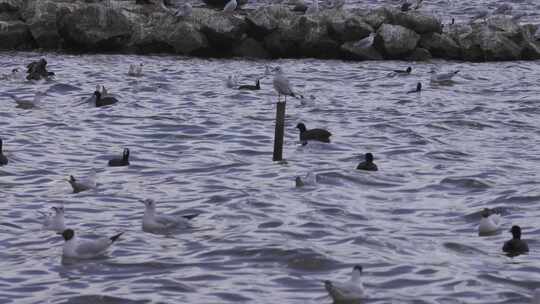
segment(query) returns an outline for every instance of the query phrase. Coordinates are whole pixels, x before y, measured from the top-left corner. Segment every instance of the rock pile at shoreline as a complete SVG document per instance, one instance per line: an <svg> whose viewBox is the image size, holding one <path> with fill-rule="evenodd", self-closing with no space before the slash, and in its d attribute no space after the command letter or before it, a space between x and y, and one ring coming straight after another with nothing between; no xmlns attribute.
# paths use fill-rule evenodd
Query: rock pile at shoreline
<svg viewBox="0 0 540 304"><path fill-rule="evenodd" d="M191 16L182 18L158 5L135 5L135 1L121 0L100 1L88 0L0 0L0 50L27 50L36 49L74 52L167 53L206 57L297 58L308 57L328 59L369 60L395 59L419 61L435 58L475 61L524 60L540 59L540 41L535 38L537 25L521 25L508 16L498 15L485 20L467 24L444 25L435 17L418 11L402 12L394 8L337 10L332 9L311 15L293 12L290 7L282 5L267 6L254 10L241 10L231 14L225 14L220 10L208 8L194 8ZM375 33L372 46L359 45L358 41L367 37Z"/></svg>

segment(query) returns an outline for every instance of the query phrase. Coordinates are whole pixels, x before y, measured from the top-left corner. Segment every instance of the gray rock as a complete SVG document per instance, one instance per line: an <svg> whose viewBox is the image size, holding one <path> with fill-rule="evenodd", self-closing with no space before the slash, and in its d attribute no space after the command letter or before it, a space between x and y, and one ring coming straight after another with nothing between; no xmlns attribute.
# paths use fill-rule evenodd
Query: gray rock
<svg viewBox="0 0 540 304"><path fill-rule="evenodd" d="M416 47L420 38L418 34L411 30L399 25L383 24L377 32L377 35L375 39L375 46L384 53L387 58L397 58L409 55Z"/></svg>
<svg viewBox="0 0 540 304"><path fill-rule="evenodd" d="M358 60L382 60L383 56L372 46L364 48L357 47L355 42L350 41L345 43L341 47L342 55L345 59Z"/></svg>
<svg viewBox="0 0 540 304"><path fill-rule="evenodd" d="M430 52L426 49L419 47L418 47L408 56L404 59L406 60L409 61L426 61L432 59L432 56Z"/></svg>
<svg viewBox="0 0 540 304"><path fill-rule="evenodd" d="M377 30L381 25L385 23L389 23L392 19L392 14L388 8L382 7L383 8L378 8L370 11L365 15L363 16L363 20L368 24L373 27L374 30Z"/></svg>
<svg viewBox="0 0 540 304"><path fill-rule="evenodd" d="M287 7L279 5L274 5L270 6L264 7L255 10L247 14L246 21L250 26L254 36L257 37L261 37L267 35L276 30L280 27L288 26L293 23L293 19L297 17Z"/></svg>
<svg viewBox="0 0 540 304"><path fill-rule="evenodd" d="M75 10L62 19L60 31L65 42L65 47L74 48L80 50L105 51L117 51L122 50L129 41L131 36L131 25L128 19L118 10L114 10L102 5L97 4L84 6Z"/></svg>
<svg viewBox="0 0 540 304"><path fill-rule="evenodd" d="M211 47L217 49L226 50L232 48L237 42L241 41L247 30L247 24L244 18L240 18L230 15L224 15L221 11L217 12L215 10L205 9L194 9L192 17L200 27L201 32L206 36Z"/></svg>
<svg viewBox="0 0 540 304"><path fill-rule="evenodd" d="M265 59L272 57L270 55L259 42L251 38L247 38L239 43L238 45L234 47L232 52L234 56L246 58L250 58Z"/></svg>
<svg viewBox="0 0 540 304"><path fill-rule="evenodd" d="M35 45L29 29L25 23L21 21L0 21L0 49L6 50L21 49L30 49L36 46Z"/></svg>
<svg viewBox="0 0 540 304"><path fill-rule="evenodd" d="M434 16L421 13L417 11L411 11L409 12L398 12L393 15L393 19L392 24L400 25L407 28L412 30L419 34L432 33L442 33L442 23Z"/></svg>
<svg viewBox="0 0 540 304"><path fill-rule="evenodd" d="M24 4L22 0L0 0L0 12L16 12L20 10L23 6L23 4Z"/></svg>
<svg viewBox="0 0 540 304"><path fill-rule="evenodd" d="M344 42L349 41L357 41L368 36L375 30L359 16L355 16L346 19L343 23L343 28L330 27L331 31L331 35L337 39Z"/></svg>
<svg viewBox="0 0 540 304"><path fill-rule="evenodd" d="M522 47L522 53L521 55L522 59L531 60L535 60L540 59L540 41L535 35L540 27L540 26L536 26L531 24L527 24L522 27L523 38L520 46Z"/></svg>
<svg viewBox="0 0 540 304"><path fill-rule="evenodd" d="M426 49L434 56L438 58L453 59L459 59L461 55L459 46L449 35L445 34L433 33L422 35L419 42L419 46Z"/></svg>
<svg viewBox="0 0 540 304"><path fill-rule="evenodd" d="M511 18L499 15L488 19L487 22L487 26L494 31L503 32L505 36L511 39L521 39L521 28L518 23Z"/></svg>

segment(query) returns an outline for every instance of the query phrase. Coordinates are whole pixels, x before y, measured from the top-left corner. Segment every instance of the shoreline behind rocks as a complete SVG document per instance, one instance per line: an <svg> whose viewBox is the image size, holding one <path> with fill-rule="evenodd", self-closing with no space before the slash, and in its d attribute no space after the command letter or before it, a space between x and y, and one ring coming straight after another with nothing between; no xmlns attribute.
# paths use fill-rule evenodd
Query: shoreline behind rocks
<svg viewBox="0 0 540 304"><path fill-rule="evenodd" d="M207 8L194 8L190 17L178 17L158 5L135 5L135 1L110 0L111 5L73 0L0 0L0 50L32 50L36 49L73 52L94 53L106 52L147 54L152 53L164 53L203 57L225 58L232 57L257 58L301 58L308 57L324 59L375 60L393 59L419 61L435 58L471 61L540 60L540 41L534 36L539 27L530 24L520 25L509 16L497 15L486 20L468 24L443 25L436 17L417 11L402 12L396 9L386 7L365 11L359 8L349 10L331 9L308 15L292 11L290 7L282 5L270 6L248 11L237 11L232 14L226 14L219 10ZM361 45L358 41L368 38L373 32L374 36L372 45Z"/></svg>

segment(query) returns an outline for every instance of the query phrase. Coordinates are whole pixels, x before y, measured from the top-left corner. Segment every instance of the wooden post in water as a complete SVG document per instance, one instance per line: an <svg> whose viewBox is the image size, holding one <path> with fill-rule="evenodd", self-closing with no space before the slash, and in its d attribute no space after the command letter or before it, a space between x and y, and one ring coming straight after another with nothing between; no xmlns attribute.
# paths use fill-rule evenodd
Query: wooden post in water
<svg viewBox="0 0 540 304"><path fill-rule="evenodd" d="M285 112L286 106L286 102L279 102L278 100L276 110L276 118L275 131L274 144L273 157L273 161L282 161L283 148L284 136Z"/></svg>

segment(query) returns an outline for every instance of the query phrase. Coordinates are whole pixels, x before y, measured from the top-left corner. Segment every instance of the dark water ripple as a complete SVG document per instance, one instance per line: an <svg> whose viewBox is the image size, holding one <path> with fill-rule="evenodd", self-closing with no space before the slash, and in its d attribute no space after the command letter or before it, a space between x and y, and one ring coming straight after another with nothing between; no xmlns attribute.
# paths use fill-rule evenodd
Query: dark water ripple
<svg viewBox="0 0 540 304"><path fill-rule="evenodd" d="M390 77L388 71L408 64L400 62L353 62L305 60L267 62L207 60L169 56L67 55L45 54L57 76L55 81L34 83L4 82L0 88L0 131L11 164L0 168L0 267L0 303L318 303L329 303L321 280L347 278L351 265L364 264L369 303L527 303L532 289L540 287L537 222L540 199L538 176L540 62L523 62L474 64L438 61L413 65L413 76ZM274 96L270 79L263 79L261 92L240 92L223 87L227 74L237 73L244 84L263 72L266 64L283 66L294 84L306 96L315 95L314 102L303 106L294 100L288 103L285 142L286 165L272 163ZM79 262L60 259L62 239L41 229L38 213L57 203L65 203L67 224L87 236L126 231L120 242L110 252L108 258ZM159 210L179 214L201 212L191 229L174 235L154 235L141 232L142 205L136 200L149 196L160 202ZM499 252L511 224L521 224L532 249L531 254L510 259ZM486 238L476 237L479 212L483 207L498 208L503 214L503 231ZM295 125L302 120L310 127L326 127L333 133L332 144L299 146ZM64 179L69 175L85 176L93 169L97 171L98 189L73 195ZM86 101L97 84L103 84L122 101L113 107L96 109ZM428 71L434 66L462 71L451 86L430 85ZM41 108L29 110L18 109L5 93L31 98L36 90L48 91ZM1 53L2 73L42 56L35 53ZM354 171L362 154L372 151L381 170L376 173ZM124 146L132 149L131 167L107 168L107 160L120 154ZM137 78L125 76L130 63L145 62L145 76ZM420 95L403 94L421 80L427 89ZM300 175L311 181L305 188L294 188L294 177Z"/></svg>

